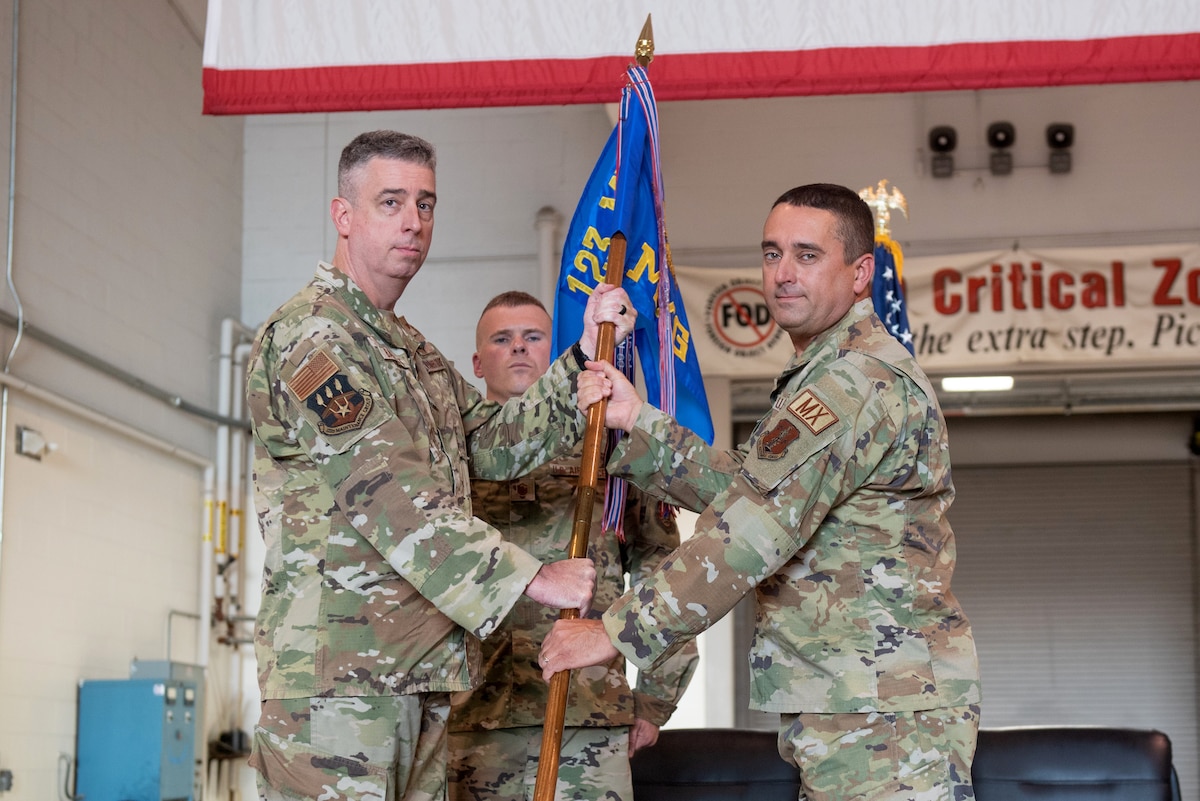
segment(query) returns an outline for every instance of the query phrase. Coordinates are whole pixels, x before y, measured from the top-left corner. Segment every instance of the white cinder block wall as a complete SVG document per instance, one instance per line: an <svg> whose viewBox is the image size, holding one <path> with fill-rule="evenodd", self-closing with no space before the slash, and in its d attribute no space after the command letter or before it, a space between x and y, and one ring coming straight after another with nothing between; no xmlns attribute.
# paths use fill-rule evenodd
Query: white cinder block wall
<svg viewBox="0 0 1200 801"><path fill-rule="evenodd" d="M13 278L28 323L198 407L214 410L220 320L238 316L241 291L242 120L201 116L201 45L205 0L103 0L21 0L19 17ZM197 614L203 511L203 461L213 458L214 426L56 352L26 333L6 373L48 391L44 398L10 390L4 443L0 540L0 768L12 772L12 789L0 797L22 801L60 798L75 746L76 684L82 679L127 678L132 660L197 659L196 624L188 617L175 617L170 645L166 642L171 610ZM7 179L13 0L0 3L0 175ZM40 461L14 454L16 426L32 427L58 446ZM166 451L95 421L106 418L158 437ZM99 413L99 419L62 410L45 398L63 398ZM210 698L227 704L230 682L216 670ZM18 304L0 283L0 309L15 316ZM0 349L9 354L14 329L0 325Z"/></svg>

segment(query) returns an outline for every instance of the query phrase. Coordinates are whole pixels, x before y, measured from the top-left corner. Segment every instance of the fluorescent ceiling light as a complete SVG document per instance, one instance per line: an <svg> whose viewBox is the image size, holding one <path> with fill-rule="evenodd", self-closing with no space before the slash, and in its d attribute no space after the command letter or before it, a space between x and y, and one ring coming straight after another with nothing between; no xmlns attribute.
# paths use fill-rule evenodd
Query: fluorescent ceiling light
<svg viewBox="0 0 1200 801"><path fill-rule="evenodd" d="M1011 390L1015 384L1012 376L968 376L966 377L946 377L942 379L941 386L944 391L951 392L1006 391Z"/></svg>

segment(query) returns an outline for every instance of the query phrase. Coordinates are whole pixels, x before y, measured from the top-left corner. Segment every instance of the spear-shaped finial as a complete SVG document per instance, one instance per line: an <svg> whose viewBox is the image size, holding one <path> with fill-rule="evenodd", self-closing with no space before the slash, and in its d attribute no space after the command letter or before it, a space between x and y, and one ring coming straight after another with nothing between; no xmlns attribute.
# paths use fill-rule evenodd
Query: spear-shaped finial
<svg viewBox="0 0 1200 801"><path fill-rule="evenodd" d="M654 53L654 44L651 17L649 13L645 22L638 39L635 50L635 59L641 68L645 68L651 63Z"/></svg>

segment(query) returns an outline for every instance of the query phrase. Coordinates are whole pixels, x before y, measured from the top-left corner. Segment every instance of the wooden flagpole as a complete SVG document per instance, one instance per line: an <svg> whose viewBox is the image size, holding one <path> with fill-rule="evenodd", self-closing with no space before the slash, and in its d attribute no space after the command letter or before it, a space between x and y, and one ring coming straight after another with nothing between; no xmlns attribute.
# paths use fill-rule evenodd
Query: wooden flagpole
<svg viewBox="0 0 1200 801"><path fill-rule="evenodd" d="M589 407L573 517L572 533L567 554L570 559L586 557L606 431L605 422L607 399L603 399ZM552 801L556 785L571 672L564 669L551 676L533 801ZM626 245L624 233L616 232L611 236L605 282L619 287L623 279ZM615 346L615 324L607 322L600 324L597 339L595 361L613 361ZM577 609L562 609L559 619L577 619L579 614Z"/></svg>
<svg viewBox="0 0 1200 801"><path fill-rule="evenodd" d="M573 519L572 534L568 548L568 558L586 558L606 430L604 421L607 407L607 398L589 406ZM572 671L563 670L551 676L533 801L553 801L557 782L567 701ZM620 287L625 272L626 238L623 232L618 231L611 236L605 278L606 283ZM615 348L615 324L601 323L598 331L595 360L612 362ZM635 50L635 59L644 69L653 58L653 38L650 15L648 15ZM560 619L578 619L578 609L565 609L560 612Z"/></svg>

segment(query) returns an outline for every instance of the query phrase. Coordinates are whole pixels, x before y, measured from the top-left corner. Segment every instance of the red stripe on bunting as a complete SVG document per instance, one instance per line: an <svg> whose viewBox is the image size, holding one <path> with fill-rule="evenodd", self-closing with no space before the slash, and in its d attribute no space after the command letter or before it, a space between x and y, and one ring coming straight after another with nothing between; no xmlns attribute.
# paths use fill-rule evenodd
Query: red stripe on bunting
<svg viewBox="0 0 1200 801"><path fill-rule="evenodd" d="M1200 32L1073 41L1019 41L888 48L837 48L798 51L661 55L653 60L653 78L658 101L899 92L1190 80L1200 78ZM629 58L608 57L582 60L528 60L327 67L268 70L203 70L205 114L236 114L573 104L615 102Z"/></svg>

